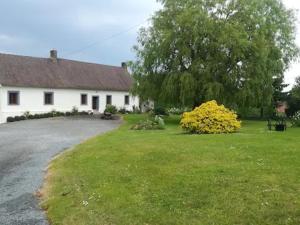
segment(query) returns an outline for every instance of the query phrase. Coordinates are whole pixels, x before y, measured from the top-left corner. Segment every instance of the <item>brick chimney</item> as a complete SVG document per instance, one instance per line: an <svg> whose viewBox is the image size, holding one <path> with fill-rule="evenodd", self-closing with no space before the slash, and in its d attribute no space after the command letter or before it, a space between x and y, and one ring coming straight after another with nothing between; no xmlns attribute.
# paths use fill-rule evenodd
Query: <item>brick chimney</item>
<svg viewBox="0 0 300 225"><path fill-rule="evenodd" d="M128 68L127 67L127 63L126 62L122 62L121 65L123 69L127 70Z"/></svg>
<svg viewBox="0 0 300 225"><path fill-rule="evenodd" d="M50 58L53 62L57 62L57 58L58 60L57 55L57 50L54 50L54 49L50 51Z"/></svg>

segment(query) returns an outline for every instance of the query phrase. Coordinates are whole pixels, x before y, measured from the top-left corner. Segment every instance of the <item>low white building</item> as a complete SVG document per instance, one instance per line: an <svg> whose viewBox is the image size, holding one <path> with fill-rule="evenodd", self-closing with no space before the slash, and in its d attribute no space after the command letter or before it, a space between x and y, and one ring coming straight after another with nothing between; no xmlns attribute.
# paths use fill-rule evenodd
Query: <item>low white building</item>
<svg viewBox="0 0 300 225"><path fill-rule="evenodd" d="M86 111L103 112L107 104L114 105L119 109L124 108L130 112L135 107L139 107L139 101L138 97L131 96L129 92L132 85L132 79L128 71L125 63L118 67L76 61L57 58L57 53L55 49L50 52L50 58L39 58L4 54L0 54L0 123L6 123L7 117L20 116L27 112L33 114L37 114L49 112L53 110L64 112L70 111L75 107L80 111Z"/></svg>

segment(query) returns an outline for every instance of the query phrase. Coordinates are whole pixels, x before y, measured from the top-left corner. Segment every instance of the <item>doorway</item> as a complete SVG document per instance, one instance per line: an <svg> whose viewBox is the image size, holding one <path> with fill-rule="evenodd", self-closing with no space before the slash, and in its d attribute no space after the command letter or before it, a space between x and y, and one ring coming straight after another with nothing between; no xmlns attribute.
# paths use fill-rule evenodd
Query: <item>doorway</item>
<svg viewBox="0 0 300 225"><path fill-rule="evenodd" d="M99 96L92 96L92 109L95 111L99 111Z"/></svg>

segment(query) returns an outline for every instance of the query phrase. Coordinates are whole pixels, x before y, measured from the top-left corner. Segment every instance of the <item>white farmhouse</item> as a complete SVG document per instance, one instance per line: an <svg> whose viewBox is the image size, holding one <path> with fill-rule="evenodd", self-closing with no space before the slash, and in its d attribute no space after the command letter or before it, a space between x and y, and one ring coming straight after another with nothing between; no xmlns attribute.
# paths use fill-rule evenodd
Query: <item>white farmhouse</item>
<svg viewBox="0 0 300 225"><path fill-rule="evenodd" d="M80 111L86 111L103 112L107 104L114 105L119 108L125 108L130 111L135 107L139 107L139 101L138 97L131 96L129 92L132 84L132 79L127 70L127 65L123 62L121 67L117 67L62 59L57 57L57 50L51 50L50 54L50 58L39 58L24 56L20 56L5 54L0 54L0 123L6 123L7 117L20 116L27 112L34 114L49 112L53 110L64 112L71 111L74 106Z"/></svg>

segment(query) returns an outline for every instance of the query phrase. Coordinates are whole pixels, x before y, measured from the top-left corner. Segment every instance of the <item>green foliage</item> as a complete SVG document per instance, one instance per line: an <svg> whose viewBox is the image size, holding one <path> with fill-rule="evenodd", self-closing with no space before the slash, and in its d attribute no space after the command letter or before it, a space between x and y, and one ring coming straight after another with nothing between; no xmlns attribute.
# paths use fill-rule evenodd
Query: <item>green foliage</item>
<svg viewBox="0 0 300 225"><path fill-rule="evenodd" d="M282 76L274 78L273 81L273 105L275 106L277 102L283 101L286 100L287 96L287 93L285 92L284 91L285 88L289 86L288 85L284 83L284 77L282 74Z"/></svg>
<svg viewBox="0 0 300 225"><path fill-rule="evenodd" d="M133 106L133 108L132 113L135 114L141 114L142 112L140 108L135 106Z"/></svg>
<svg viewBox="0 0 300 225"><path fill-rule="evenodd" d="M281 78L291 61L296 57L298 50L295 44L295 17L294 12L286 9L280 0L210 0L206 1L194 0L160 0L164 7L152 17L152 24L149 28L140 30L138 45L134 47L138 58L130 64L136 82L132 92L141 96L142 101L149 99L172 106L196 106L208 100L215 99L233 108L242 107L254 107L271 106L273 98L272 94L279 86L273 86L274 79Z"/></svg>
<svg viewBox="0 0 300 225"><path fill-rule="evenodd" d="M49 113L53 116L52 117L62 116L62 113L57 111L54 109ZM78 114L78 108L76 111L73 107L72 111L74 114L74 115Z"/></svg>
<svg viewBox="0 0 300 225"><path fill-rule="evenodd" d="M289 117L293 116L296 112L300 110L300 78L299 76L296 80L296 83L292 89L289 93L287 99L288 104L288 108L287 113Z"/></svg>
<svg viewBox="0 0 300 225"><path fill-rule="evenodd" d="M125 114L130 113L125 109L127 108L123 107L121 108L117 111L121 114Z"/></svg>
<svg viewBox="0 0 300 225"><path fill-rule="evenodd" d="M105 113L106 112L107 113L116 114L118 111L117 107L113 105L106 105Z"/></svg>
<svg viewBox="0 0 300 225"><path fill-rule="evenodd" d="M23 115L26 119L30 119L29 118L31 114L29 111L26 111Z"/></svg>
<svg viewBox="0 0 300 225"><path fill-rule="evenodd" d="M77 115L79 112L78 108L75 106L74 106L71 111L71 112L73 115Z"/></svg>
<svg viewBox="0 0 300 225"><path fill-rule="evenodd" d="M300 111L296 112L292 118L292 119L291 122L292 120L292 125L295 127L300 127Z"/></svg>
<svg viewBox="0 0 300 225"><path fill-rule="evenodd" d="M7 120L8 123L13 122L21 121L24 120L28 120L39 119L56 117L65 116L70 117L68 116L72 116L83 115L81 116L89 115L89 113L84 111L79 112L79 111L74 110L74 107L73 110L70 112L61 112L54 110L53 110L50 112L38 114L30 114L30 112L25 112L22 116L8 117Z"/></svg>
<svg viewBox="0 0 300 225"><path fill-rule="evenodd" d="M154 110L153 111L154 115L159 115L163 116L164 115L168 115L168 113L165 107L160 105L155 104Z"/></svg>
<svg viewBox="0 0 300 225"><path fill-rule="evenodd" d="M136 124L131 127L132 130L161 130L165 129L165 123L163 118L159 116L155 116L154 120L153 118L140 121Z"/></svg>
<svg viewBox="0 0 300 225"><path fill-rule="evenodd" d="M296 78L296 81L294 86L291 92L294 96L295 97L299 98L300 100L300 76Z"/></svg>
<svg viewBox="0 0 300 225"><path fill-rule="evenodd" d="M261 108L255 107L238 107L237 114L238 112L239 118L243 119L252 120L265 120L274 117L275 113L276 113L274 104L270 106L260 107Z"/></svg>
<svg viewBox="0 0 300 225"><path fill-rule="evenodd" d="M15 118L13 117L7 117L7 121L8 123L13 122L15 122Z"/></svg>
<svg viewBox="0 0 300 225"><path fill-rule="evenodd" d="M155 116L155 121L158 125L159 129L165 129L165 123L163 118L159 116Z"/></svg>

